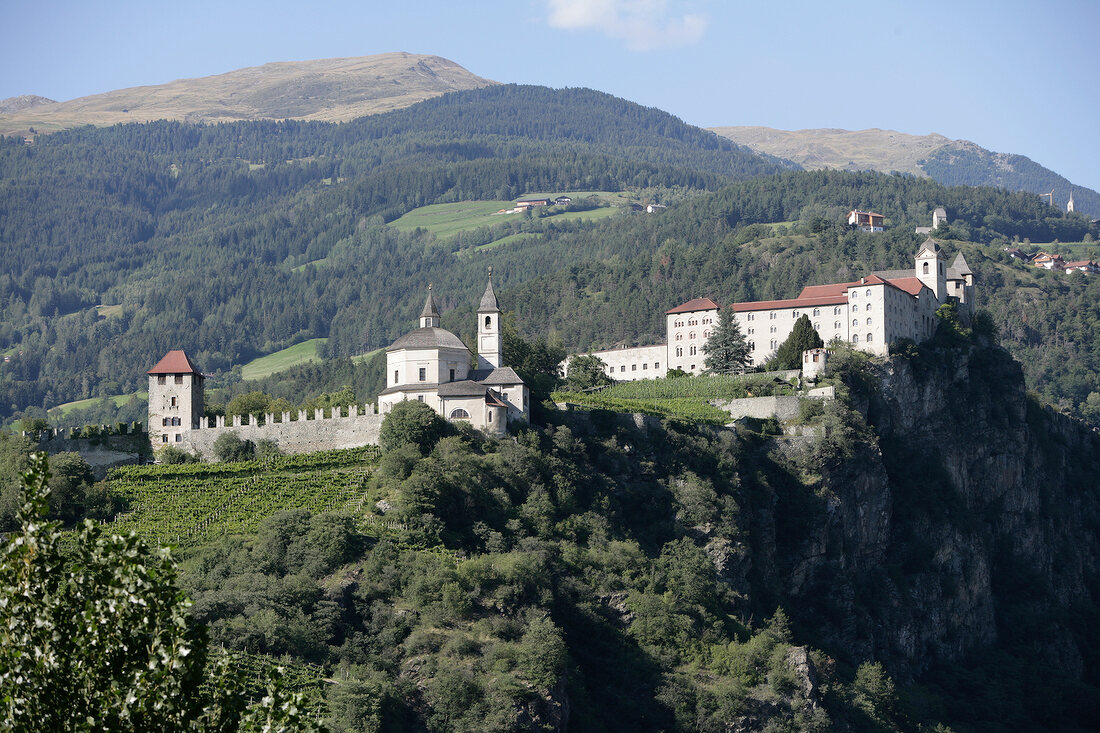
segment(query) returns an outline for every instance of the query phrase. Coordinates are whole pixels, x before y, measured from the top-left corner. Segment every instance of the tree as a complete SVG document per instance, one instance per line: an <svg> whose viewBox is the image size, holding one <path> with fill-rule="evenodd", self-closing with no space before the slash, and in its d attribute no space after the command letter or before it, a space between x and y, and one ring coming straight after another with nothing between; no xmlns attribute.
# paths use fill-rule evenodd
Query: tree
<svg viewBox="0 0 1100 733"><path fill-rule="evenodd" d="M22 505L18 513L20 529L9 536L0 551L0 730L42 730L185 731L319 730L319 725L303 717L300 695L286 695L278 682L269 683L268 696L250 708L240 678L225 662L211 664L205 628L192 623L189 612L190 601L175 587L176 569L166 549L151 549L135 536L106 536L99 524L87 520L67 549L62 547L60 525L46 520L50 477L46 453L33 453L23 480Z"/></svg>
<svg viewBox="0 0 1100 733"><path fill-rule="evenodd" d="M707 342L703 346L703 351L706 355L704 363L709 371L720 374L730 374L742 371L746 365L750 363L749 346L730 307L719 308L718 323Z"/></svg>
<svg viewBox="0 0 1100 733"><path fill-rule="evenodd" d="M824 342L813 327L808 316L803 314L796 322L789 337L780 345L769 365L774 369L801 369L803 352L809 349L824 347Z"/></svg>
<svg viewBox="0 0 1100 733"><path fill-rule="evenodd" d="M231 431L218 437L213 444L213 449L217 460L225 462L233 462L249 460L255 457L255 444L250 440L242 440L235 432Z"/></svg>
<svg viewBox="0 0 1100 733"><path fill-rule="evenodd" d="M396 404L383 420L379 437L380 447L387 452L405 445L411 445L417 448L422 455L427 455L447 432L448 425L432 408L420 401L406 400Z"/></svg>
<svg viewBox="0 0 1100 733"><path fill-rule="evenodd" d="M613 384L614 380L606 373L607 365L598 357L594 355L580 355L570 359L566 381L570 390L581 391L595 387Z"/></svg>

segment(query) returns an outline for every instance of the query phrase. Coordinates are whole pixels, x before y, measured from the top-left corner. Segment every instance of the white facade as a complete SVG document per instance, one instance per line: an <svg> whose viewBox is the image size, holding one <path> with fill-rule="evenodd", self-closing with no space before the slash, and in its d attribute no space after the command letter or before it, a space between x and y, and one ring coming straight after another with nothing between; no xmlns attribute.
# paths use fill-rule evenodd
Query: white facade
<svg viewBox="0 0 1100 733"><path fill-rule="evenodd" d="M791 333L800 316L805 315L826 344L837 339L876 355L887 355L890 344L905 337L919 342L931 337L936 329L935 310L950 298L957 300L964 314L973 313L974 276L960 252L951 266L947 268L943 252L932 239L927 239L916 255L914 269L874 273L857 281L805 287L796 299L737 303L730 306L750 348L751 365L758 366L770 359ZM607 364L608 374L620 382L664 376L669 369L677 368L694 375L706 371L703 347L718 322L719 304L708 298L695 298L666 312L666 344L592 352Z"/></svg>
<svg viewBox="0 0 1100 733"><path fill-rule="evenodd" d="M509 420L528 420L530 416L529 389L512 369L502 365L502 334L499 309L490 278L478 309L478 340L477 369L471 369L471 363L475 358L461 340L451 332L439 327L439 315L429 285L429 293L420 318L420 327L396 340L387 350L387 387L378 395L379 414L389 413L395 404L407 400L422 401L449 421L467 421L475 427L498 435L504 433Z"/></svg>

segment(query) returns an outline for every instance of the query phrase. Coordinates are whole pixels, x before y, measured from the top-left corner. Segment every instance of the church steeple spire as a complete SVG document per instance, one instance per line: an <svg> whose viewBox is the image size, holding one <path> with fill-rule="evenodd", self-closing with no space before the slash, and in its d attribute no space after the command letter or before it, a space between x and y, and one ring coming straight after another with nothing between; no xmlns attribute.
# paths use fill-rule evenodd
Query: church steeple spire
<svg viewBox="0 0 1100 733"><path fill-rule="evenodd" d="M503 344L500 320L500 310L492 283L492 268L489 267L489 279L478 309L478 369L493 369L502 366L502 348Z"/></svg>
<svg viewBox="0 0 1100 733"><path fill-rule="evenodd" d="M439 327L440 323L440 315L436 306L432 293L432 285L429 283L427 296L424 307L420 316L420 327Z"/></svg>

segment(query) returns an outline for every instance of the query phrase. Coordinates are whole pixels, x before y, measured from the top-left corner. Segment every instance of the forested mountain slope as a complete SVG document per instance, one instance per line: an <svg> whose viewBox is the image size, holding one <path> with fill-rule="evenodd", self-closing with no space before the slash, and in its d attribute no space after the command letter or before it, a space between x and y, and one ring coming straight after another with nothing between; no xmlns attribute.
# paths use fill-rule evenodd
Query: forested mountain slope
<svg viewBox="0 0 1100 733"><path fill-rule="evenodd" d="M49 405L98 391L136 388L143 363L173 345L189 348L207 370L218 370L308 337L327 335L334 322L353 332L338 353L358 353L384 345L402 330L432 267L446 274L456 298L483 273L483 264L454 262L425 233L395 234L378 226L422 204L470 199L508 199L531 191L718 188L726 180L779 171L782 167L656 110L645 109L597 92L508 86L495 93L458 92L444 101L349 123L263 122L207 126L168 122L73 130L43 137L32 147L9 137L0 147L0 237L8 254L0 291L6 312L0 330L0 349L14 356L2 371L4 413L31 405ZM328 258L335 268L294 270L297 265ZM341 316L354 304L363 320L348 322ZM105 319L92 306L121 305ZM530 276L518 267L508 278Z"/></svg>
<svg viewBox="0 0 1100 733"><path fill-rule="evenodd" d="M90 124L101 126L158 120L205 122L270 119L343 121L403 107L446 92L489 85L496 83L477 76L452 61L436 56L398 52L360 57L272 63L201 78L176 80L165 84L117 90L61 102L29 95L0 102L0 134L22 134L33 128L39 133Z"/></svg>
<svg viewBox="0 0 1100 733"><path fill-rule="evenodd" d="M1022 155L992 152L969 141L953 140L937 134L920 136L879 129L852 131L836 129L779 130L765 127L711 127L714 132L753 149L793 161L807 169L829 168L854 171L873 170L884 172L896 171L926 176L946 185L995 186L1041 194L1054 191L1056 204L1063 209L1072 192L1076 209L1100 218L1100 193L1076 184Z"/></svg>
<svg viewBox="0 0 1100 733"><path fill-rule="evenodd" d="M723 300L795 295L804 284L908 263L919 242L910 232L937 206L948 207L952 236L980 242L1079 240L1089 232L1088 220L1047 208L1034 196L991 189L948 188L926 179L874 174L780 172L780 166L654 110L591 91L500 86L445 95L410 108L349 123L263 122L206 126L167 122L59 132L28 147L13 139L0 146L0 239L10 253L0 278L0 350L13 358L0 367L0 410L5 414L99 394L120 394L140 388L147 365L170 348L184 348L210 373L309 338L328 336L325 356L353 355L387 345L413 323L425 285L434 281L447 326L464 334L488 264L495 264L499 286L517 310L517 328L526 335L555 333L575 349L663 336L660 313L694 295L708 293ZM471 243L438 239L425 230L395 231L384 224L423 204L476 199L505 200L530 192L624 189L678 203L659 215L624 214L595 225L537 217L490 227L475 244L518 233L535 234L490 251L454 254ZM879 238L849 233L837 225L851 206L886 213L891 230ZM747 224L797 221L801 238L759 244L774 232ZM1071 392L1074 406L1098 389L1087 373Z"/></svg>

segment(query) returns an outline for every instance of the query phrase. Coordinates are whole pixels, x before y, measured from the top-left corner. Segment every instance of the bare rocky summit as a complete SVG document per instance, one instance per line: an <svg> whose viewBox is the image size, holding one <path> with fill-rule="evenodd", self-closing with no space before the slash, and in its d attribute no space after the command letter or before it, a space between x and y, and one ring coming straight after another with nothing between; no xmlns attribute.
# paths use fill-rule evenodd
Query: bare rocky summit
<svg viewBox="0 0 1100 733"><path fill-rule="evenodd" d="M437 56L397 52L362 57L270 63L213 76L178 80L160 85L129 88L57 103L19 103L25 96L3 101L12 108L0 107L0 134L19 134L32 127L41 132L87 124L102 125L163 119L203 122L272 119L343 121L407 106L447 92L475 88L498 83L477 76L452 61Z"/></svg>
<svg viewBox="0 0 1100 733"><path fill-rule="evenodd" d="M21 95L0 100L0 114L10 114L20 112L27 109L43 105L56 104L55 100L36 95Z"/></svg>

